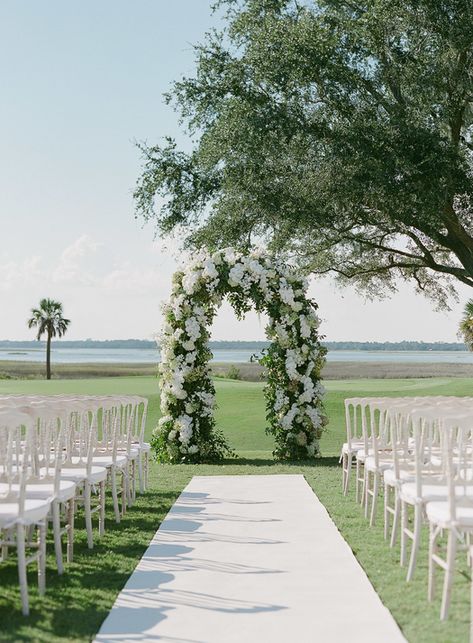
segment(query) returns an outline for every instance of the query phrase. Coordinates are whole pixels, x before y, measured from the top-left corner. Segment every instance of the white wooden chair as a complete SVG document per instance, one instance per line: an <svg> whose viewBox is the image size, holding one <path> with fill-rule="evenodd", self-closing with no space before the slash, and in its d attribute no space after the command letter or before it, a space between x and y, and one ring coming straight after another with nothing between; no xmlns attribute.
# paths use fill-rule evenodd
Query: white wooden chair
<svg viewBox="0 0 473 643"><path fill-rule="evenodd" d="M435 593L435 575L436 567L440 567L445 571L440 616L442 621L448 617L455 567L456 556L459 549L468 549L469 543L464 536L473 534L473 412L446 418L443 422L444 440L443 454L446 467L447 493L446 498L429 500L426 504L426 513L430 526L429 551L429 571L428 600L433 600ZM448 533L446 553L445 559L440 554L438 541L443 531Z"/></svg>
<svg viewBox="0 0 473 643"><path fill-rule="evenodd" d="M434 501L446 501L448 490L447 485L445 464L441 457L444 425L450 418L464 414L464 408L450 401L448 405L437 406L433 405L429 408L419 409L411 413L415 452L415 480L411 482L404 482L400 488L401 511L401 565L405 565L407 561L407 541L412 540L411 550L406 580L412 580L415 570L421 537L421 533L427 503ZM413 524L412 529L408 522L408 511L410 506L414 509Z"/></svg>
<svg viewBox="0 0 473 643"><path fill-rule="evenodd" d="M342 465L342 490L344 495L347 495L349 488L353 464L353 460L356 456L358 452L364 448L364 443L361 425L362 401L363 398L349 398L345 400L345 409L346 431L347 440L342 446L340 457Z"/></svg>
<svg viewBox="0 0 473 643"><path fill-rule="evenodd" d="M367 406L369 425L366 421L363 430L370 448L364 462L364 503L365 517L370 518L370 526L374 525L376 518L378 496L384 471L393 467L393 459L392 455L393 447L393 419L387 412L392 402L382 398L369 400ZM369 507L371 501L371 512Z"/></svg>
<svg viewBox="0 0 473 643"><path fill-rule="evenodd" d="M94 513L99 512L99 536L103 535L105 527L105 485L107 474L107 468L93 463L93 454L97 438L93 420L94 411L90 411L90 405L84 400L79 399L71 400L63 400L64 408L67 412L66 429L66 451L61 470L61 479L73 481L81 495L76 497L76 501L83 503L84 509L88 548L93 549L93 538L92 517ZM98 487L98 504L92 509L92 491Z"/></svg>
<svg viewBox="0 0 473 643"><path fill-rule="evenodd" d="M33 466L32 460L34 444L33 437L34 423L31 417L14 409L1 409L0 414L0 452L2 477L7 486L0 496L0 523L2 555L11 547L17 548L19 582L23 615L29 615L29 603L27 579L27 565L36 560L38 565L38 587L40 595L44 593L46 585L46 543L47 517L51 504L51 500L31 498L27 497L28 478ZM38 527L38 539L35 544L27 539L31 527ZM26 557L26 547L37 550L31 555ZM13 481L18 481L18 488L12 491Z"/></svg>

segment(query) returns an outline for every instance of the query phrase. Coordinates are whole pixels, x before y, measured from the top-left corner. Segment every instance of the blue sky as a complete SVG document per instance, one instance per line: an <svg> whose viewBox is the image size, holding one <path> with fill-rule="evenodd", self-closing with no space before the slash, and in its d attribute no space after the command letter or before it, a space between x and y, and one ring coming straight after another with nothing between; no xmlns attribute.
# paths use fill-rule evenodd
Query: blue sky
<svg viewBox="0 0 473 643"><path fill-rule="evenodd" d="M175 78L193 73L194 57L191 43L198 43L209 28L218 25L218 16L212 16L209 0L84 0L80 2L17 0L2 0L0 7L0 66L2 85L0 108L1 153L0 158L0 288L3 305L0 320L0 338L20 339L32 337L25 323L29 310L43 295L60 299L72 321L69 338L147 338L160 329L159 303L167 296L175 264L172 248L153 238L153 229L134 219L131 193L140 169L140 157L133 140L155 142L165 135L175 135L183 146L189 145L171 108L165 105L162 96ZM366 303L351 290L337 291L329 279L313 284L311 292L319 302L326 339L380 340L397 339L454 340L459 308L449 315L434 312L431 304L406 287L388 302ZM213 327L214 339L259 339L264 337L264 321L251 314L241 323L225 305Z"/></svg>

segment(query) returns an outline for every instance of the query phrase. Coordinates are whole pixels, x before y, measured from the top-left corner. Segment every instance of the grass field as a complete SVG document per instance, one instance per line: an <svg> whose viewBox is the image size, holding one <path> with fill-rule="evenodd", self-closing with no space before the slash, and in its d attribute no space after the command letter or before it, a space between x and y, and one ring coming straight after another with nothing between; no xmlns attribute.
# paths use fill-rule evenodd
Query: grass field
<svg viewBox="0 0 473 643"><path fill-rule="evenodd" d="M412 642L456 642L468 640L470 581L464 565L455 578L451 615L448 623L439 623L439 600L431 605L426 600L426 547L422 548L416 577L408 586L405 582L405 570L399 568L399 550L390 550L383 538L381 522L370 530L352 496L344 498L340 491L339 449L344 437L343 400L347 396L410 395L471 395L473 380L458 378L397 380L345 380L325 382L328 390L326 404L331 423L322 443L323 457L315 463L299 464L279 464L271 460L272 441L264 432L264 404L261 383L223 380L216 380L218 408L217 421L238 453L238 459L219 465L153 465L151 489L127 514L120 525L113 523L109 504L107 530L92 552L87 551L83 529L78 529L75 559L62 578L56 575L49 546L47 594L42 600L36 595L34 569L30 575L32 613L27 619L21 616L14 559L0 567L0 641L87 641L94 635L159 524L182 489L193 475L236 474L302 473L322 501L364 568L384 602L400 625L407 639ZM122 377L84 380L29 381L13 380L0 382L0 393L142 394L150 398L148 434L156 423L159 413L156 379L151 377Z"/></svg>

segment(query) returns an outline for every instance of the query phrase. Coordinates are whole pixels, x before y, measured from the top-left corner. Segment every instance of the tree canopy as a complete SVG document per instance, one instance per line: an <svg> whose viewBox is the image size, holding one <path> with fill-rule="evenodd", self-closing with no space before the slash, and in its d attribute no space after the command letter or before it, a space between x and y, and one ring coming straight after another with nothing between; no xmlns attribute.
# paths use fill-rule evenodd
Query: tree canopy
<svg viewBox="0 0 473 643"><path fill-rule="evenodd" d="M224 13L223 29L209 33L196 47L196 73L176 82L166 99L176 107L194 143L190 151L181 150L171 137L156 145L141 145L145 163L135 191L137 215L156 222L158 234L179 233L188 245L213 248L230 244L246 250L260 243L295 260L309 272L322 274L332 272L375 296L396 288L398 279L415 279L416 286L444 306L458 281L473 287L473 176L472 172L473 30L473 0L300 0L220 0L216 9Z"/></svg>

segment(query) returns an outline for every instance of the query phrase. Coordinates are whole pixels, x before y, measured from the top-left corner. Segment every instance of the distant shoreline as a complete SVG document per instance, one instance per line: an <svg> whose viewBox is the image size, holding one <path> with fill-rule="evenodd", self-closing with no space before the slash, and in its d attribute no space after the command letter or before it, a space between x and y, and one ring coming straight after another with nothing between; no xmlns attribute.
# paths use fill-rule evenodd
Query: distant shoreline
<svg viewBox="0 0 473 643"><path fill-rule="evenodd" d="M329 362L325 365L322 375L326 380L373 379L395 379L416 378L469 377L473 378L473 364L435 363L362 362ZM52 364L53 379L83 379L104 377L157 376L157 365L138 363L84 363ZM28 362L0 360L0 379L40 379L44 377L44 364L37 362ZM213 374L217 377L227 378L231 374L237 373L240 379L248 381L262 381L263 369L258 363L212 363Z"/></svg>
<svg viewBox="0 0 473 643"><path fill-rule="evenodd" d="M385 351L389 352L450 351L454 352L467 350L465 344L458 342L434 342L406 341L396 342L361 342L353 341L321 342L330 351L368 351L372 352ZM53 342L53 349L69 349L73 348L82 349L157 349L157 343L149 340L130 339L126 340L79 340L75 341L61 340ZM211 349L228 350L249 350L260 351L269 345L268 341L211 341L209 345ZM15 351L24 349L37 351L44 349L45 342L19 340L0 340L0 352L7 351Z"/></svg>

